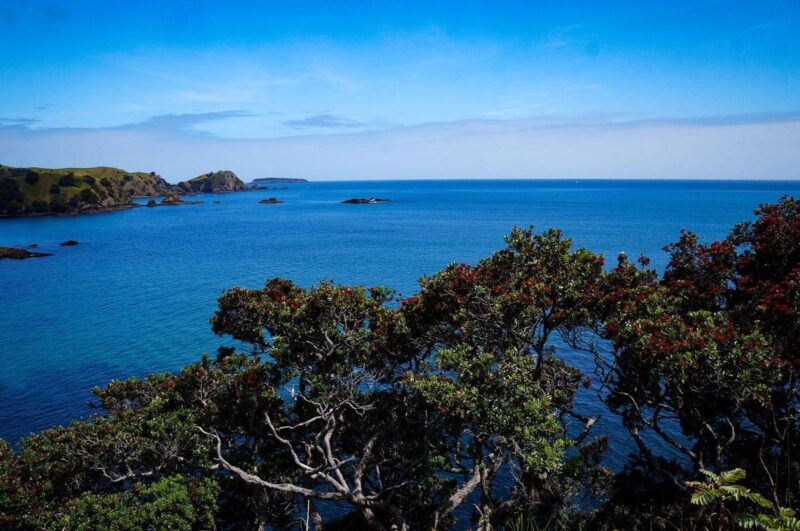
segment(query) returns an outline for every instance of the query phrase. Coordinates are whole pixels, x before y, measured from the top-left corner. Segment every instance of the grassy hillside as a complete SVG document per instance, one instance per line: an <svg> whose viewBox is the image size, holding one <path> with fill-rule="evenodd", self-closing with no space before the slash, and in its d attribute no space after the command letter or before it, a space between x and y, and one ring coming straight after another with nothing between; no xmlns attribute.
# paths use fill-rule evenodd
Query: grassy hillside
<svg viewBox="0 0 800 531"><path fill-rule="evenodd" d="M110 167L50 169L46 168L17 168L0 165L0 215L8 216L56 213L74 213L96 211L123 207L131 204L131 198L136 196L157 195L172 191L175 187L154 173L132 172Z"/></svg>

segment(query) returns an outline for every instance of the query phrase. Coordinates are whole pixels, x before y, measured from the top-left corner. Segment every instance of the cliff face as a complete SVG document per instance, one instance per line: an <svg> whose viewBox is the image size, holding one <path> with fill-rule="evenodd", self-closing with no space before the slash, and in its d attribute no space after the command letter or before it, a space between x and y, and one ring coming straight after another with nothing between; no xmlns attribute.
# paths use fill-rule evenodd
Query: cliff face
<svg viewBox="0 0 800 531"><path fill-rule="evenodd" d="M124 189L132 197L163 195L169 193L174 193L178 191L178 187L168 182L160 176L156 174L151 174L133 179L124 184Z"/></svg>
<svg viewBox="0 0 800 531"><path fill-rule="evenodd" d="M238 178L234 172L225 170L223 171L211 172L180 183L177 185L181 192L186 194L195 193L209 193L226 192L243 191L247 189L246 185Z"/></svg>
<svg viewBox="0 0 800 531"><path fill-rule="evenodd" d="M54 214L65 214L101 211L131 206L133 196L158 195L177 190L175 186L168 183L155 173L129 172L121 169L108 167L51 169L43 168L17 168L0 166L0 215L12 216L19 215Z"/></svg>

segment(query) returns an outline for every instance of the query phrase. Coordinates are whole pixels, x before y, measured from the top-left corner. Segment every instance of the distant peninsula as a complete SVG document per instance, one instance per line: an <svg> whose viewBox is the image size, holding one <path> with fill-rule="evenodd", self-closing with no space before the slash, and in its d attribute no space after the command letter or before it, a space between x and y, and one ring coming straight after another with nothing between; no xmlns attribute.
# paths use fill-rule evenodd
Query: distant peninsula
<svg viewBox="0 0 800 531"><path fill-rule="evenodd" d="M288 178L270 177L265 178L261 178L253 179L250 184L258 186L268 184L276 184L299 183L306 183L310 182L306 179L296 178Z"/></svg>
<svg viewBox="0 0 800 531"><path fill-rule="evenodd" d="M172 190L174 186L155 173L132 172L110 167L47 169L43 168L17 168L0 165L0 215L7 216L57 214L71 214L108 211L133 206L132 197L161 195Z"/></svg>
<svg viewBox="0 0 800 531"><path fill-rule="evenodd" d="M251 189L231 171L226 170L211 172L177 184L170 183L154 172L130 172L123 169L108 167L47 169L35 167L21 168L0 165L0 216L28 216L54 214L73 214L102 212L139 206L133 202L133 198L158 196L245 191Z"/></svg>

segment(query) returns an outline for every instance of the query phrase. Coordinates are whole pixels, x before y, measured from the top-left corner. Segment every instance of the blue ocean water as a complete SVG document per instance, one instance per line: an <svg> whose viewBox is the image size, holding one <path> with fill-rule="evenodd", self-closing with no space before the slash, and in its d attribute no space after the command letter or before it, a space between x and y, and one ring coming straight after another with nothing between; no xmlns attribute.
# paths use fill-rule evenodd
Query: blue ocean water
<svg viewBox="0 0 800 531"><path fill-rule="evenodd" d="M40 250L54 253L52 257L20 261L0 260L0 335L4 352L0 377L0 437L9 440L88 414L91 388L115 378L174 370L231 341L212 335L208 321L223 290L234 286L259 287L268 277L284 276L306 286L327 278L342 283L389 286L407 295L415 291L418 277L436 271L451 261L474 262L503 246L502 237L514 226L559 227L578 244L604 254L611 265L621 250L632 256L647 254L660 269L666 261L661 247L677 238L680 228L691 228L707 240L723 237L733 223L753 218L752 210L761 203L777 201L784 194L800 195L800 182L508 181L422 181L313 183L288 185L288 189L200 196L204 204L154 209L142 208L87 216L0 219L0 245L38 245ZM593 392L579 395L580 406L589 413L604 413ZM372 205L340 205L345 198L388 197L392 202ZM590 373L593 361L578 353L563 352L572 363ZM614 419L606 419L595 428L625 439ZM611 447L609 461L619 463L630 449L625 443ZM278 196L285 204L262 205L257 202L266 196ZM74 247L58 247L58 243L71 238L82 243Z"/></svg>

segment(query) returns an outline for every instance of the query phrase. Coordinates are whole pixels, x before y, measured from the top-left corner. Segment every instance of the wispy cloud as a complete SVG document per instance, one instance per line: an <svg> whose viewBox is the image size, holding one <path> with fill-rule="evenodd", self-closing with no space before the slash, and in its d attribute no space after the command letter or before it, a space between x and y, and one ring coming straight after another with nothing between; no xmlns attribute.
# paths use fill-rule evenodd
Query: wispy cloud
<svg viewBox="0 0 800 531"><path fill-rule="evenodd" d="M13 127L20 128L18 127L28 128L36 124L39 120L35 118L27 118L29 117L21 118L6 118L0 117L0 127Z"/></svg>
<svg viewBox="0 0 800 531"><path fill-rule="evenodd" d="M318 128L335 129L363 127L368 124L341 115L325 114L319 114L301 119L289 120L283 121L283 124L289 127L297 129Z"/></svg>
<svg viewBox="0 0 800 531"><path fill-rule="evenodd" d="M238 110L200 113L172 114L155 116L143 121L105 129L136 130L149 130L163 132L171 132L189 134L198 134L209 135L209 133L198 131L195 127L201 124L237 118L255 117L255 115L246 111Z"/></svg>

